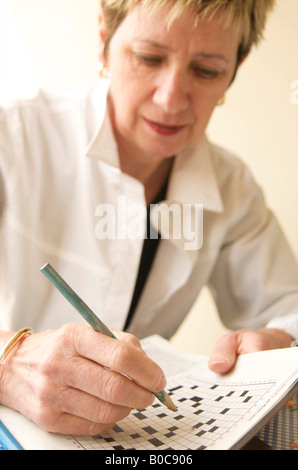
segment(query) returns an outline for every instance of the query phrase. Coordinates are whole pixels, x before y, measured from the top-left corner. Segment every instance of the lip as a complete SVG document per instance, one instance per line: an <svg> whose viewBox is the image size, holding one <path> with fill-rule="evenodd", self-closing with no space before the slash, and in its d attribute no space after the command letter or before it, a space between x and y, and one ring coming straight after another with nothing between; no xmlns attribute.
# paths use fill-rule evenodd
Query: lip
<svg viewBox="0 0 298 470"><path fill-rule="evenodd" d="M144 118L143 118L147 125L156 133L160 135L169 136L176 135L183 130L186 126L184 125L169 125L149 120L150 119Z"/></svg>

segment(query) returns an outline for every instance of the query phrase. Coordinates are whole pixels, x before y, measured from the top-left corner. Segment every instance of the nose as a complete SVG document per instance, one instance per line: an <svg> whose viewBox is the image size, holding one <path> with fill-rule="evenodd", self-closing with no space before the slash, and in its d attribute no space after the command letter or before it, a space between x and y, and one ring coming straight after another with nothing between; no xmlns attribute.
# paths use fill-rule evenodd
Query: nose
<svg viewBox="0 0 298 470"><path fill-rule="evenodd" d="M177 114L185 109L189 106L190 96L188 84L188 79L182 70L171 69L166 71L160 76L154 92L153 101L163 109L167 114Z"/></svg>

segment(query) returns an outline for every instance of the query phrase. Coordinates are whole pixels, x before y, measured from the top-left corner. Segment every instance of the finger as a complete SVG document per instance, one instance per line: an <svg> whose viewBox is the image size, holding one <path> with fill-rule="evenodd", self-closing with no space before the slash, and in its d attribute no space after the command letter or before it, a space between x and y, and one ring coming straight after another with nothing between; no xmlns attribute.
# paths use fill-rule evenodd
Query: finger
<svg viewBox="0 0 298 470"><path fill-rule="evenodd" d="M131 409L115 405L112 405L78 390L68 388L56 394L56 399L52 396L50 402L47 402L46 406L39 407L37 406L30 412L30 419L38 424L42 428L50 432L60 432L64 433L75 432L75 428L69 429L68 423L84 423L90 427L91 432L94 432L94 428L97 424L97 429L108 429L114 426L114 423L120 421L130 413ZM81 428L78 433L83 433Z"/></svg>
<svg viewBox="0 0 298 470"><path fill-rule="evenodd" d="M145 408L153 402L154 398L150 390L145 389L127 377L104 367L94 362L82 357L75 357L67 361L63 369L63 382L74 389L78 389L112 404L138 409Z"/></svg>
<svg viewBox="0 0 298 470"><path fill-rule="evenodd" d="M59 392L59 403L57 403L62 412L83 418L91 422L108 425L112 423L120 421L129 415L131 408L118 405L114 405L89 394L73 388L68 387Z"/></svg>
<svg viewBox="0 0 298 470"><path fill-rule="evenodd" d="M110 330L113 332L117 339L123 342L128 342L126 343L130 344L140 350L142 350L142 348L141 344L139 340L135 335L128 333L116 330Z"/></svg>
<svg viewBox="0 0 298 470"><path fill-rule="evenodd" d="M113 428L116 424L116 422L107 424L97 423L91 420L86 419L75 415L66 413L62 413L53 423L47 423L43 425L43 423L37 423L39 426L41 428L48 432L52 432L67 435L73 434L74 435L83 435L94 436L108 430Z"/></svg>
<svg viewBox="0 0 298 470"><path fill-rule="evenodd" d="M209 368L214 372L222 374L228 372L234 365L236 360L238 347L237 337L234 333L230 333L221 337L217 340L216 344L210 355L208 363Z"/></svg>
<svg viewBox="0 0 298 470"><path fill-rule="evenodd" d="M143 350L131 343L131 341L123 341L111 338L96 332L87 327L79 337L75 335L74 340L76 350L80 355L88 358L97 363L114 371L125 375L129 377L144 388L153 392L157 392L165 388L166 382L164 374L161 368L153 361L149 358Z"/></svg>

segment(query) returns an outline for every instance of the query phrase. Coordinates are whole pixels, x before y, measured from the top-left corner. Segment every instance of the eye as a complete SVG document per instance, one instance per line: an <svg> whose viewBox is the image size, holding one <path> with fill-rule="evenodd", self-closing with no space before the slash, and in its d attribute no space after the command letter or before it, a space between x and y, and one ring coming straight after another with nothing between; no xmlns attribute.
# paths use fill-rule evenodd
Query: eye
<svg viewBox="0 0 298 470"><path fill-rule="evenodd" d="M161 64L162 62L162 58L158 56L149 55L141 54L136 54L136 57L138 61L141 65L144 65L150 67L155 67Z"/></svg>
<svg viewBox="0 0 298 470"><path fill-rule="evenodd" d="M220 73L220 72L214 69L204 67L200 66L194 66L193 68L193 72L196 77L206 79L213 79L218 77Z"/></svg>

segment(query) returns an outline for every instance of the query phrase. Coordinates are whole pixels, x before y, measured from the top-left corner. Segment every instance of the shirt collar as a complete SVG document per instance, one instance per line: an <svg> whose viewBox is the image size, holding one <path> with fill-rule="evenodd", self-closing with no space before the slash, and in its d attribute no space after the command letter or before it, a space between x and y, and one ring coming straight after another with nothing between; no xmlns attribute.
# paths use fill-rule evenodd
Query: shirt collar
<svg viewBox="0 0 298 470"><path fill-rule="evenodd" d="M86 153L87 157L88 157L100 160L120 170L120 165L117 144L113 132L108 110L107 101L109 85L108 81L104 80L101 80L95 89L91 99L92 99L92 103L93 115L95 115L95 129L91 140L87 148Z"/></svg>
<svg viewBox="0 0 298 470"><path fill-rule="evenodd" d="M216 212L223 212L223 204L219 189L217 178L212 157L212 147L204 135L203 138L194 146L185 150L178 155L175 160L171 177L169 182L168 193L168 200L179 202L186 204L202 204L205 210Z"/></svg>
<svg viewBox="0 0 298 470"><path fill-rule="evenodd" d="M219 189L215 170L212 157L212 148L205 135L196 145L183 151L176 156L172 170L168 188L167 200L184 204L202 204L205 210L219 213L223 211L223 204ZM94 136L89 145L86 154L88 157L97 159L117 169L120 169L120 164L116 140L115 140L109 116L107 104L108 84L100 82L93 95L94 110L101 109L98 119Z"/></svg>

